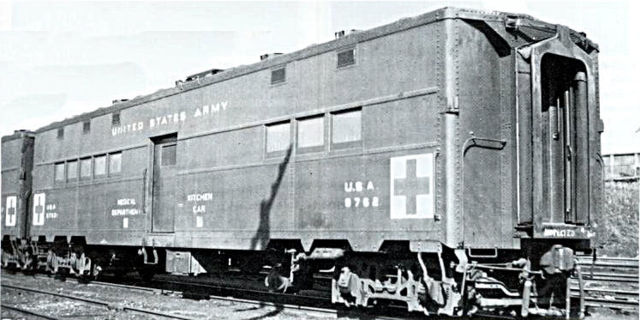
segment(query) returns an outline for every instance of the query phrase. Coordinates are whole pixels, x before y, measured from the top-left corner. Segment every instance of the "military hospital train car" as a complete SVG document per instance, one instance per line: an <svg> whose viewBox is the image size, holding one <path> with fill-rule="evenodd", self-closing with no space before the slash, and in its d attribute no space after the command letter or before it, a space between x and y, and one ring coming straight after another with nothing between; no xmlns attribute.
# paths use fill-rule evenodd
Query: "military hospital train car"
<svg viewBox="0 0 640 320"><path fill-rule="evenodd" d="M301 271L334 267L332 301L365 306L375 300L399 300L413 310L451 314L485 308L518 308L524 316L531 310L553 314L549 301L562 302L575 251L590 252L590 218L601 212L602 172L598 94L598 47L581 33L523 15L446 8L365 31L337 33L335 40L283 55L264 55L261 62L222 71L215 69L175 82L177 86L48 125L32 133L21 133L3 139L3 151L28 148L34 140L33 163L17 159L31 153L12 153L3 159L3 259L7 260L26 250L34 261L20 262L56 271L62 267L84 275L137 258L140 271L196 274L233 266L252 270L269 263L272 271L266 282L274 290L308 282Z"/></svg>

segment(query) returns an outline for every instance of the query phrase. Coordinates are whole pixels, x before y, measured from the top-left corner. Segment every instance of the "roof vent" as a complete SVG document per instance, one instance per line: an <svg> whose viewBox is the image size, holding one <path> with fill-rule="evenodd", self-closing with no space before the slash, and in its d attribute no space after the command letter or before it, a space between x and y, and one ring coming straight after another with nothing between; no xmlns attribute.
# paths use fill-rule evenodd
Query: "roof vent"
<svg viewBox="0 0 640 320"><path fill-rule="evenodd" d="M115 104L113 105L129 101L129 99L115 99L117 100L112 100L112 104Z"/></svg>
<svg viewBox="0 0 640 320"><path fill-rule="evenodd" d="M260 60L262 61L278 56L282 55L282 53L268 53L260 55Z"/></svg>
<svg viewBox="0 0 640 320"><path fill-rule="evenodd" d="M515 15L507 15L504 22L505 24L505 28L508 30L513 31L517 31L520 27L522 22L521 21L520 17Z"/></svg>
<svg viewBox="0 0 640 320"><path fill-rule="evenodd" d="M195 80L212 76L216 74L224 71L224 69L219 69L216 68L195 74L188 76L187 76L186 80L187 82Z"/></svg>
<svg viewBox="0 0 640 320"><path fill-rule="evenodd" d="M346 30L341 30L337 32L334 33L335 37L335 39L339 39L345 36L353 34L359 32L359 30L355 29L351 29L351 30L344 31Z"/></svg>

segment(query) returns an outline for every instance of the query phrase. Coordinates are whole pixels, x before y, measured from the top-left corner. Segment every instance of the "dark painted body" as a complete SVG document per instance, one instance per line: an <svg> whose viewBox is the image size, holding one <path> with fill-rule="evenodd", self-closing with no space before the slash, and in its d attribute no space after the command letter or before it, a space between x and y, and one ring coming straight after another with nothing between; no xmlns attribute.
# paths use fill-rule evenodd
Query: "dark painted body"
<svg viewBox="0 0 640 320"><path fill-rule="evenodd" d="M521 238L557 238L580 241L589 239L589 218L601 211L601 173L599 129L597 47L577 33L521 15L521 29L509 27L507 14L487 14L455 9L443 9L252 64L235 68L41 128L36 133L33 176L33 194L45 194L49 209L43 224L31 226L30 237L81 236L90 245L116 245L251 250L262 250L275 240L298 240L307 252L315 240L346 240L354 251L378 251L385 241L407 241L413 251L437 251L441 242L450 247L521 249ZM588 83L588 108L574 134L580 150L576 191L569 196L577 203L573 219L557 219L560 210L545 201L546 195L560 189L547 177L547 163L563 163L565 155L541 159L546 154L544 116L539 99L539 60L548 50L582 60ZM100 177L55 182L55 163L109 154L121 153L121 172ZM361 109L361 140L343 149L332 142L332 125L336 112ZM324 145L309 152L296 146L298 120L317 115L324 116ZM290 148L274 154L266 151L266 125L285 121L290 121ZM337 68L337 52L354 48L355 65ZM162 165L163 147L175 145L175 164ZM286 81L271 85L271 71L285 66ZM420 202L415 216L407 209ZM120 125L113 125L113 113L118 113ZM90 132L83 132L84 121L90 121ZM64 128L64 137L58 138L58 128ZM416 178L411 188L407 178ZM3 158L3 186L6 173ZM551 227L561 231L544 232Z"/></svg>
<svg viewBox="0 0 640 320"><path fill-rule="evenodd" d="M13 135L2 137L2 189L0 219L3 240L6 236L11 239L23 239L29 235L29 208L31 193L31 185L32 181L30 172L33 166L33 158L34 136L33 132L23 131L16 131Z"/></svg>

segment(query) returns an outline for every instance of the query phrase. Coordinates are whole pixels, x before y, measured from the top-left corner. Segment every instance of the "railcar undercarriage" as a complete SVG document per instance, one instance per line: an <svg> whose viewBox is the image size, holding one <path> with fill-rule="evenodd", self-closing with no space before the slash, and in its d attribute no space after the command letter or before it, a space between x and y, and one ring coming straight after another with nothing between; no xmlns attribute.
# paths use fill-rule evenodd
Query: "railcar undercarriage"
<svg viewBox="0 0 640 320"><path fill-rule="evenodd" d="M483 259L490 262L469 261L467 253L462 249L451 250L443 247L443 251L435 253L418 253L399 255L367 256L346 252L335 260L331 285L331 303L343 304L347 307L367 307L391 303L405 304L408 311L421 312L427 315L470 316L479 311L526 317L530 315L565 317L576 316L580 318L584 317L583 283L579 267L574 261L574 250L557 244L540 256L522 257L506 262L495 262L499 259ZM265 280L265 285L272 290L286 292L297 286L296 281L304 281L297 272L313 261L312 255L298 254L292 251L288 275L282 265L274 266ZM570 279L573 275L578 281L581 299L577 306L572 305L570 293Z"/></svg>
<svg viewBox="0 0 640 320"><path fill-rule="evenodd" d="M280 252L265 252L264 266L243 271L256 274L256 269L266 275L263 284L269 291L295 293L302 289L311 289L320 274L331 275L324 278L330 280L331 302L349 307L370 307L390 304L405 305L409 312L419 312L427 315L470 316L480 311L487 313L507 314L524 318L533 315L564 317L572 316L582 318L584 314L583 285L580 269L575 262L574 250L556 243L543 254L525 256L521 251L492 256L484 256L476 261L463 249L452 249L442 246L440 251L433 253L394 252L362 253L333 248L317 248L308 254L291 249ZM52 274L72 275L85 279L95 279L104 268L114 270L125 268L129 271L137 270L143 279L149 280L159 270L158 265L166 264L167 258L159 258L158 249L142 247L138 250L112 250L108 252L89 252L85 246L60 242L46 243L19 241L12 241L9 250L2 248L2 267L29 271L43 271ZM571 277L578 280L580 290L580 302L576 305L571 303L570 282ZM228 266L203 266L210 270L217 268L234 268L239 256L228 258ZM138 259L133 263L123 263L137 254ZM252 255L253 266L259 265Z"/></svg>

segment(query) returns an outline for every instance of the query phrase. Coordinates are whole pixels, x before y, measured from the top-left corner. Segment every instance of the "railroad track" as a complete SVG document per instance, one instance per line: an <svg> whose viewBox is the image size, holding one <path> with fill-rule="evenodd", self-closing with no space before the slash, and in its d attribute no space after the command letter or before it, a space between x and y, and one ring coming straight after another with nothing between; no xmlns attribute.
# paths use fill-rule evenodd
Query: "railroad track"
<svg viewBox="0 0 640 320"><path fill-rule="evenodd" d="M112 287L141 292L160 295L167 295L179 297L192 297L197 294L202 299L224 301L233 303L253 305L261 307L268 306L281 310L300 312L302 317L333 318L375 319L388 320L411 319L424 319L424 315L417 313L409 313L400 306L389 306L383 309L375 308L368 308L364 309L358 308L348 309L328 303L328 299L304 295L295 295L265 292L257 290L223 287L205 283L200 283L190 280L179 281L175 280L168 280L161 276L157 281L137 285L100 281L92 281L86 286ZM90 303L97 303L107 307L109 303L86 298L29 288L15 286L2 283L3 288L27 291L58 296L66 299L79 300ZM4 301L1 307L28 315L29 317L45 319L66 319L67 316L58 317L41 313L11 305L5 305ZM168 315L150 310L125 307L122 310L140 312L165 318L182 319L192 319L187 317ZM479 319L500 319L514 320L513 316L486 314L480 314ZM35 275L35 279L51 280L51 277L43 275ZM66 278L65 282L80 284L76 278ZM218 294L210 294L214 291Z"/></svg>
<svg viewBox="0 0 640 320"><path fill-rule="evenodd" d="M582 272L584 282L585 300L585 306L593 308L606 308L622 310L638 311L639 297L638 285L639 281L638 274L639 269L638 262L638 258L621 258L599 257L595 260L590 256L580 256L577 260ZM573 277L571 291L573 297L579 297L579 289L577 279Z"/></svg>
<svg viewBox="0 0 640 320"><path fill-rule="evenodd" d="M2 283L3 290L7 289L31 293L35 294L53 296L64 299L77 302L104 307L108 310L115 310L133 312L155 317L170 319L191 320L192 318L146 309L111 303L99 300L67 294L21 286L11 285ZM68 315L58 317L41 313L15 305L10 305L3 302L1 307L21 313L30 315L46 319L60 319L67 318Z"/></svg>
<svg viewBox="0 0 640 320"><path fill-rule="evenodd" d="M323 317L329 317L334 318L338 316L339 311L334 308L324 308L292 303L283 303L284 299L291 295L277 294L252 290L231 289L207 284L198 284L191 281L169 281L163 279L156 281L137 285L100 281L92 281L86 285L92 287L105 287L120 288L129 291L145 292L151 294L175 296L193 298L195 294L200 299L214 300L240 304L254 305L262 308L266 306L273 307L280 311L295 311L308 316ZM135 312L144 314L162 319L199 319L165 313L152 310L132 307L125 305L111 303L89 298L9 284L2 282L2 289L14 290L52 296L88 304L97 305L113 310ZM26 315L30 318L53 319L65 319L70 315L65 315L60 317L36 311L16 305L11 305L2 301L2 308ZM43 275L34 275L33 278L52 281L51 277ZM65 278L65 282L77 284L81 283L75 278ZM239 293L243 296L261 297L260 299L240 298ZM308 302L311 297L305 295L303 298ZM392 317L384 317L383 319L401 319ZM209 293L218 291L219 295ZM83 317L75 315L71 317Z"/></svg>
<svg viewBox="0 0 640 320"><path fill-rule="evenodd" d="M100 285L121 287L132 290L151 291L157 294L172 295L188 298L205 299L257 305L264 306L270 306L290 310L300 311L313 314L317 316L336 316L338 313L335 308L330 308L325 299L306 295L300 295L292 296L288 294L284 294L234 287L224 287L219 285L208 283L200 283L195 280L188 278L181 280L175 280L175 277L167 276L157 276L157 279L149 283L145 283L144 286L120 284L111 282L97 281L90 282ZM297 303L292 302L292 297L297 298ZM328 307L313 307L309 305L322 306L326 305Z"/></svg>

